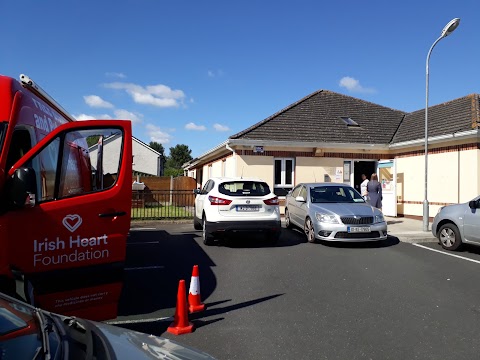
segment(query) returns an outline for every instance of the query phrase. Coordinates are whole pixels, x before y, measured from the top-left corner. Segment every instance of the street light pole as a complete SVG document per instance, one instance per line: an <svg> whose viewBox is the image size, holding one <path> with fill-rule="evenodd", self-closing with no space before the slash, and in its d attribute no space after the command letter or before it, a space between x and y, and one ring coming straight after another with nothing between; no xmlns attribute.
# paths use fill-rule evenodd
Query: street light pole
<svg viewBox="0 0 480 360"><path fill-rule="evenodd" d="M423 231L428 232L429 230L429 215L428 188L428 110L429 88L429 61L431 53L436 44L442 39L446 37L452 33L458 26L460 22L460 18L454 18L444 27L440 36L432 45L427 55L426 64L426 94L425 117L425 138L424 142L425 171L424 197L423 208Z"/></svg>

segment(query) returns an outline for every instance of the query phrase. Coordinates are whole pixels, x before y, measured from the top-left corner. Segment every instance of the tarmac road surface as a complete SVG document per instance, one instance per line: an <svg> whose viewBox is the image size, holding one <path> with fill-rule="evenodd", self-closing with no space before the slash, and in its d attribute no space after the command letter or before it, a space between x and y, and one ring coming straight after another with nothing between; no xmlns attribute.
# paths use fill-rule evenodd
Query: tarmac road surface
<svg viewBox="0 0 480 360"><path fill-rule="evenodd" d="M258 236L242 235L216 246L207 247L202 243L199 232L194 230L191 223L136 223L131 232L128 248L128 268L119 316L113 323L132 329L166 337L203 350L219 359L472 359L478 358L480 324L480 252L475 248L467 248L462 252L453 254L443 251L429 233L406 242L404 236L393 236L394 225L389 225L390 237L383 243L347 244L308 244L301 231L284 229L279 243L270 247ZM196 329L193 333L179 336L165 332L174 315L178 281L184 278L189 285L192 267L199 264L202 300L207 304L207 310L189 316Z"/></svg>

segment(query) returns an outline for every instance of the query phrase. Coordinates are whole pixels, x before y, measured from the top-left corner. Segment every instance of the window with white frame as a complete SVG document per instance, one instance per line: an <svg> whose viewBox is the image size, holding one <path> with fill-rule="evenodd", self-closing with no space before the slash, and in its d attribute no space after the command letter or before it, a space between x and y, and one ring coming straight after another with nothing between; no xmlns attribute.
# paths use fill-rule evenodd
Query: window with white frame
<svg viewBox="0 0 480 360"><path fill-rule="evenodd" d="M294 176L294 158L274 158L274 193L278 196L284 196L293 188Z"/></svg>

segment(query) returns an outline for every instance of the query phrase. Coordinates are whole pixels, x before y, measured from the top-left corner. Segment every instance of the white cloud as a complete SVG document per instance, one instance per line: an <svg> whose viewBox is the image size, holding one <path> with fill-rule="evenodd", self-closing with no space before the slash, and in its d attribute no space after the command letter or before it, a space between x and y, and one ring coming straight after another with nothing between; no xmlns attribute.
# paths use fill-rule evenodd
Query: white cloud
<svg viewBox="0 0 480 360"><path fill-rule="evenodd" d="M340 81L338 86L346 88L348 91L352 92L361 93L376 93L375 89L363 87L360 83L360 81L354 78L348 76L344 76Z"/></svg>
<svg viewBox="0 0 480 360"><path fill-rule="evenodd" d="M217 70L208 70L207 75L212 78L216 77L220 77L224 75L224 74L223 70L219 69Z"/></svg>
<svg viewBox="0 0 480 360"><path fill-rule="evenodd" d="M195 123L191 122L185 125L185 129L189 130L200 131L205 131L206 129L206 127L202 125L196 125Z"/></svg>
<svg viewBox="0 0 480 360"><path fill-rule="evenodd" d="M96 114L92 115L88 114L82 114L74 115L75 119L80 121L85 120L110 120L114 119L125 120L129 120L133 123L142 123L143 114L134 113L123 109L115 109L113 118L110 114Z"/></svg>
<svg viewBox="0 0 480 360"><path fill-rule="evenodd" d="M215 130L221 132L225 132L230 130L229 127L216 123L213 126Z"/></svg>
<svg viewBox="0 0 480 360"><path fill-rule="evenodd" d="M95 117L91 116L92 115L83 114L79 114L77 115L73 115L75 119L79 121L88 120L95 120Z"/></svg>
<svg viewBox="0 0 480 360"><path fill-rule="evenodd" d="M104 100L99 96L95 95L88 95L84 97L85 102L88 106L92 107L99 108L111 108L115 107L111 103Z"/></svg>
<svg viewBox="0 0 480 360"><path fill-rule="evenodd" d="M151 105L163 108L172 107L177 107L183 102L185 95L182 90L174 90L167 86L162 84L146 86L145 87L131 83L114 82L103 85L108 88L120 90L125 90L132 98L137 103Z"/></svg>
<svg viewBox="0 0 480 360"><path fill-rule="evenodd" d="M149 137L151 141L157 142L163 145L168 144L170 141L172 137L171 135L165 132L159 127L152 124L147 124L146 127L148 134Z"/></svg>
<svg viewBox="0 0 480 360"><path fill-rule="evenodd" d="M126 78L126 75L122 73L114 72L108 72L104 74L106 75L105 76L109 77L118 78Z"/></svg>
<svg viewBox="0 0 480 360"><path fill-rule="evenodd" d="M141 123L142 121L143 115L138 113L134 113L127 110L121 109L117 109L114 111L115 117L115 118L125 120L131 120L133 124L134 123Z"/></svg>
<svg viewBox="0 0 480 360"><path fill-rule="evenodd" d="M74 118L79 121L88 120L100 120L98 119L105 120L111 120L112 118L110 115L106 114L97 115L81 114L77 114L79 115L74 115Z"/></svg>

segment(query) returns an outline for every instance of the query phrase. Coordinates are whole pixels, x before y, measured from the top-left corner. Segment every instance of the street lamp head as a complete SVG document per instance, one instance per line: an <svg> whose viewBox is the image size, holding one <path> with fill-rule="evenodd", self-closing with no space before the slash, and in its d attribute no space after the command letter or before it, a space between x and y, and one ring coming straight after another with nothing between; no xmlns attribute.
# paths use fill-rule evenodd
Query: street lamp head
<svg viewBox="0 0 480 360"><path fill-rule="evenodd" d="M447 36L449 35L459 26L460 22L460 18L455 18L449 22L443 29L441 35L442 38Z"/></svg>

